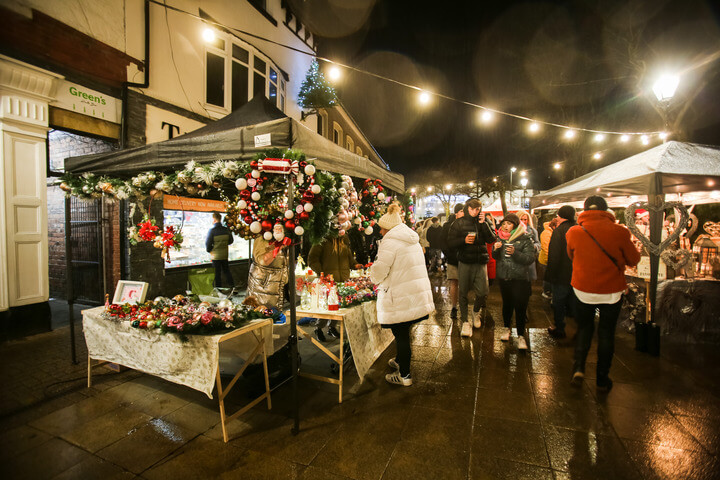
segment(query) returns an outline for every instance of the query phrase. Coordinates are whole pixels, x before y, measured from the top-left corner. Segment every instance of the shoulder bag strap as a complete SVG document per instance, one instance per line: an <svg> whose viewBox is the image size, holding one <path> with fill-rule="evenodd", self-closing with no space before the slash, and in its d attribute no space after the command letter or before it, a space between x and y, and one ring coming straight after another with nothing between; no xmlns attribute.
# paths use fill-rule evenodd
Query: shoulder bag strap
<svg viewBox="0 0 720 480"><path fill-rule="evenodd" d="M596 244L601 250L613 263L618 269L620 272L624 273L622 269L614 257L611 256L602 246L586 229L583 225L580 225L580 226Z"/></svg>

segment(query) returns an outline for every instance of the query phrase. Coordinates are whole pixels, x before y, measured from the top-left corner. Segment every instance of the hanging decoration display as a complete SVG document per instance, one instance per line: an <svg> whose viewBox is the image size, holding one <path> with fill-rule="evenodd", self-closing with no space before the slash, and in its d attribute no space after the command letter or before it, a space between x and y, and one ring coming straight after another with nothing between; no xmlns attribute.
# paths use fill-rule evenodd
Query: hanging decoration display
<svg viewBox="0 0 720 480"><path fill-rule="evenodd" d="M353 227L353 223L356 218L360 216L359 208L360 200L357 192L353 184L351 176L341 175L336 180L340 207L337 213L332 220L332 229L337 231L339 236L343 236Z"/></svg>
<svg viewBox="0 0 720 480"><path fill-rule="evenodd" d="M276 246L286 246L291 244L295 238L307 235L311 243L319 243L328 235L330 227L329 219L338 208L339 193L335 187L335 180L331 174L316 169L314 165L306 161L304 153L294 150L271 149L257 155L249 165L251 169L235 180L237 192L232 198L224 197L228 207L226 218L226 224L231 231L247 239L261 236L267 241ZM287 181L287 174L292 174L296 180L293 199L293 209L289 208Z"/></svg>
<svg viewBox="0 0 720 480"><path fill-rule="evenodd" d="M378 179L366 179L361 190L361 202L359 208L360 216L353 221L357 229L369 236L373 233L375 224L385 212L386 208L386 194L382 185L382 180Z"/></svg>
<svg viewBox="0 0 720 480"><path fill-rule="evenodd" d="M181 228L170 226L163 228L142 206L143 201L161 194L205 196L214 191L227 203L226 225L235 233L248 239L260 236L277 246L287 246L300 237L306 237L311 244L320 244L325 238L344 235L350 228L357 228L369 235L385 208L385 192L381 180L365 180L362 191L362 200L355 189L351 178L319 170L298 150L273 148L257 154L251 162L231 161L219 161L202 165L191 160L179 170L168 172L146 171L127 179L115 178L86 173L80 175L66 174L62 177L60 187L69 195L85 200L93 200L103 197L114 199L128 199L131 203L131 219L138 206L143 215L142 220L129 228L128 233L132 243L149 242L161 250L164 259L169 260L169 251L173 248L179 249L182 242ZM289 208L288 181L294 181L293 208Z"/></svg>

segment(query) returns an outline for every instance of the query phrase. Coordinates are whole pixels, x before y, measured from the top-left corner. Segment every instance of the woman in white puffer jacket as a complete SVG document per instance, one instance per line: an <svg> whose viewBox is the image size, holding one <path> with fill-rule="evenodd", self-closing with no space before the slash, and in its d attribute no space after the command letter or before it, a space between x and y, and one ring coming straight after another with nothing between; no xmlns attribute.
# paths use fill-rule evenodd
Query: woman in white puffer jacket
<svg viewBox="0 0 720 480"><path fill-rule="evenodd" d="M391 383L406 386L412 385L410 370L411 349L409 336L411 325L426 318L435 310L430 283L418 234L404 224L400 215L401 208L397 205L390 205L386 214L382 216L378 222L383 237L379 247L377 257L370 270L370 277L378 287L377 311L379 323L385 328L390 328L394 334L397 350L396 358L389 361L389 365L396 370L386 376L386 380Z"/></svg>

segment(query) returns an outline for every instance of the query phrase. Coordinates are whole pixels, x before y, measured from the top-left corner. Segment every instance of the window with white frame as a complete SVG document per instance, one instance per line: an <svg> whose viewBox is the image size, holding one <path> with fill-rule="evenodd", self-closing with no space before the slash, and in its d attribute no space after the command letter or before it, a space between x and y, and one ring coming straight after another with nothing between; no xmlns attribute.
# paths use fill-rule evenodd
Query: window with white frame
<svg viewBox="0 0 720 480"><path fill-rule="evenodd" d="M278 67L268 58L250 45L235 38L216 38L213 42L206 44L206 84L205 101L208 106L213 106L225 110L233 111L242 106L257 94L264 95L283 112L285 108L286 94L286 81L282 76Z"/></svg>
<svg viewBox="0 0 720 480"><path fill-rule="evenodd" d="M354 149L354 142L352 138L348 135L346 138L346 146L345 144L346 149L352 152Z"/></svg>
<svg viewBox="0 0 720 480"><path fill-rule="evenodd" d="M342 146L343 133L343 129L342 128L337 122L333 122L333 139L332 139L335 144Z"/></svg>

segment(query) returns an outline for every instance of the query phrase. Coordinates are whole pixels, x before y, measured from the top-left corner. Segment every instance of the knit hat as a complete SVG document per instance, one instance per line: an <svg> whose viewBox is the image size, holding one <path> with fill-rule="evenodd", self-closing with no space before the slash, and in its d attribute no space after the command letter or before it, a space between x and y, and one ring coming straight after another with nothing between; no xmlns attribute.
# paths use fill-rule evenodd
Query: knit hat
<svg viewBox="0 0 720 480"><path fill-rule="evenodd" d="M576 213L576 212L575 208L569 205L563 205L558 211L557 215L561 218L568 220L574 220Z"/></svg>
<svg viewBox="0 0 720 480"><path fill-rule="evenodd" d="M512 223L514 226L514 228L517 228L520 223L519 217L515 214L513 213L509 213L502 219L501 224L506 221Z"/></svg>
<svg viewBox="0 0 720 480"><path fill-rule="evenodd" d="M599 196L594 195L587 198L584 203L584 210L597 210L606 211L608 207L606 202L604 198Z"/></svg>
<svg viewBox="0 0 720 480"><path fill-rule="evenodd" d="M378 225L382 228L386 230L390 230L394 227L398 225L404 223L400 215L401 207L392 203L388 208L386 213L378 220Z"/></svg>

